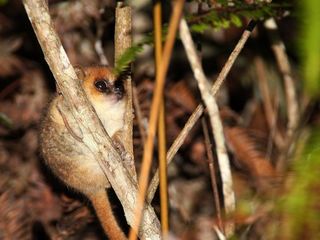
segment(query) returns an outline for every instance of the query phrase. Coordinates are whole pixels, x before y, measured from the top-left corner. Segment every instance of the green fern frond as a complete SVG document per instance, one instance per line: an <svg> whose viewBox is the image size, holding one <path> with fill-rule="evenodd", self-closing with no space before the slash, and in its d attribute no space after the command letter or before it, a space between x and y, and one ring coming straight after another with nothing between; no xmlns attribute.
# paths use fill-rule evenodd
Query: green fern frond
<svg viewBox="0 0 320 240"><path fill-rule="evenodd" d="M142 52L144 46L148 46L153 45L154 33L152 32L146 35L143 39L143 40L138 43L135 44L126 50L118 59L115 64L115 66L113 70L113 73L117 76L121 75L121 73L125 71L132 62L137 59L138 54ZM167 33L167 29L168 29L167 25L163 25L162 37L162 41L164 41Z"/></svg>
<svg viewBox="0 0 320 240"><path fill-rule="evenodd" d="M231 6L229 6L230 2L226 1L219 1L220 7L211 9L207 12L199 15L187 17L188 21L191 25L191 30L198 33L203 33L206 29L212 28L216 30L225 29L231 27L231 26L240 27L243 25L243 19L248 18L254 20L262 20L271 17L277 17L283 15L283 12L291 7L291 5L285 3L279 4L267 4L265 3L247 4L241 1L233 1Z"/></svg>
<svg viewBox="0 0 320 240"><path fill-rule="evenodd" d="M116 76L118 76L128 68L129 64L135 60L137 56L143 49L143 44L138 44L129 48L120 56L116 62L113 72Z"/></svg>

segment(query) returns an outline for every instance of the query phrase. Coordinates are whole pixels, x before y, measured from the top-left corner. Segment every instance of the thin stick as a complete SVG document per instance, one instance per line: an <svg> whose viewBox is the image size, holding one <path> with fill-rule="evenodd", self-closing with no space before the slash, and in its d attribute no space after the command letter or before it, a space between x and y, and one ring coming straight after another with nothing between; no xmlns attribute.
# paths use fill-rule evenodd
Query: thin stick
<svg viewBox="0 0 320 240"><path fill-rule="evenodd" d="M211 94L209 83L204 73L200 62L186 21L182 17L180 24L180 37L184 46L186 53L194 74L194 76L198 83L198 86L200 90L202 99L204 102L207 108L213 130L213 134L215 141L216 145L216 149L221 177L222 183L222 188L224 199L224 205L226 214L228 215L234 212L235 208L235 197L233 189L232 177L231 173L230 162L228 157L224 139L223 128L219 113L219 110L215 99L212 93ZM225 224L225 232L227 237L231 236L234 232L234 223L231 221Z"/></svg>
<svg viewBox="0 0 320 240"><path fill-rule="evenodd" d="M248 25L246 29L243 33L240 39L232 52L229 57L226 63L220 73L212 88L212 90L213 94L217 94L216 93L220 88L227 75L230 71L230 70L233 65L235 61L249 37L256 24L256 22L251 20Z"/></svg>
<svg viewBox="0 0 320 240"><path fill-rule="evenodd" d="M139 130L141 137L143 145L145 144L146 134L145 128L143 124L143 116L140 105L138 97L137 89L135 85L134 85L132 90L133 96L133 101L135 112L136 117L138 124Z"/></svg>
<svg viewBox="0 0 320 240"><path fill-rule="evenodd" d="M109 66L109 62L105 54L102 46L102 42L100 38L98 39L96 39L94 43L94 47L97 54L100 60L101 65Z"/></svg>
<svg viewBox="0 0 320 240"><path fill-rule="evenodd" d="M162 96L162 100L160 106L159 118L158 129L159 163L160 188L160 196L161 216L161 220L162 238L167 240L169 229L168 204L167 174L166 153L166 138L165 115L165 111L164 96ZM156 70L160 64L162 60L162 55L161 57L162 51L162 20L161 13L162 15L161 1L156 1L153 8L154 20L155 42L155 56Z"/></svg>
<svg viewBox="0 0 320 240"><path fill-rule="evenodd" d="M108 66L110 65L108 60L105 54L102 44L102 38L106 24L103 23L101 19L102 18L100 18L95 21L97 29L96 36L94 36L94 47L97 54L100 60L100 64L103 65ZM101 9L99 10L103 10L103 11L105 10Z"/></svg>
<svg viewBox="0 0 320 240"><path fill-rule="evenodd" d="M219 89L226 77L234 63L240 52L244 46L256 24L254 21L250 21L246 29L243 33L241 37L228 59L220 73L212 88L212 94L215 95ZM177 137L174 142L169 149L167 155L167 164L169 164L185 140L188 134L193 127L199 119L203 113L204 109L203 105L199 104L187 121L185 125L180 133ZM148 202L151 202L153 198L157 188L159 184L159 177L158 172L156 172L150 184L148 191Z"/></svg>
<svg viewBox="0 0 320 240"><path fill-rule="evenodd" d="M297 127L299 119L299 111L294 81L292 75L291 68L288 57L286 53L286 48L278 33L278 28L274 18L269 18L271 19L266 20L264 24L265 27L268 31L269 36L271 41L272 47L278 66L283 78L284 82L284 86L286 97L288 122L287 127L287 137L291 138L293 134Z"/></svg>
<svg viewBox="0 0 320 240"><path fill-rule="evenodd" d="M154 143L154 140L159 112L159 108L161 101L165 81L165 77L168 69L169 61L170 60L177 29L181 16L184 3L184 0L177 0L173 8L173 13L170 20L167 38L164 48L163 56L156 75L156 80L155 91L152 102L151 106L151 110L149 124L149 130L148 135L144 149L143 159L141 169L141 173L139 179L139 192L137 205L135 213L135 219L133 227L129 234L129 239L134 240L137 238L136 233L138 232L138 228L140 224L142 214L142 210L145 198L148 183L149 175L152 159Z"/></svg>
<svg viewBox="0 0 320 240"><path fill-rule="evenodd" d="M202 117L201 120L204 136L205 140L205 144L207 152L208 161L210 174L212 191L213 191L214 203L217 212L218 226L221 231L224 229L221 214L221 208L218 190L216 177L215 172L214 162L212 149L210 139L207 123L204 117Z"/></svg>
<svg viewBox="0 0 320 240"><path fill-rule="evenodd" d="M265 70L265 66L263 60L258 56L254 58L254 65L255 63L256 72L258 80L258 85L264 101L263 102L264 111L266 116L267 123L270 131L274 133L271 136L278 149L279 149L283 148L284 144L284 140L279 131L277 131L277 125L276 121L277 117L277 113L273 106L269 89L266 71Z"/></svg>

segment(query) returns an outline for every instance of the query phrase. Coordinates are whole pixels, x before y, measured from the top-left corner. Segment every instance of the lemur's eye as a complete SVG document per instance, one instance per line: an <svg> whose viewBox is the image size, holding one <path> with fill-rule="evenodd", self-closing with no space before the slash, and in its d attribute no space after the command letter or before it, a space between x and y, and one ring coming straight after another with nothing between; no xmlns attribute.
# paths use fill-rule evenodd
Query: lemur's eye
<svg viewBox="0 0 320 240"><path fill-rule="evenodd" d="M110 87L108 82L104 79L99 79L95 81L94 84L96 89L101 92L109 93L110 91Z"/></svg>

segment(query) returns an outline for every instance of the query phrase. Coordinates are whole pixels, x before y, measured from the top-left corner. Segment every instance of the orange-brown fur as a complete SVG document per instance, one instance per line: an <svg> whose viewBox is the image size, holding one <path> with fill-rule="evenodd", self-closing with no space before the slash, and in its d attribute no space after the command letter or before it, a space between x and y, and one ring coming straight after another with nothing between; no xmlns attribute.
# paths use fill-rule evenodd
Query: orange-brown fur
<svg viewBox="0 0 320 240"><path fill-rule="evenodd" d="M110 239L127 239L119 227L113 214L105 189L110 187L109 182L92 154L86 146L74 136L80 132L76 122L71 113L66 111L62 112L58 105L63 102L63 96L56 96L51 102L42 124L40 135L41 145L41 149L46 163L56 176L62 180L67 185L84 194L90 199L95 210L106 233ZM90 68L78 69L79 77L82 81L82 85L89 100L95 109L99 117L110 137L118 135L121 131L123 126L125 106L125 97L117 98L112 94L107 94L96 90L94 83L97 79L106 79L112 83L116 80L109 68L105 67L88 67Z"/></svg>

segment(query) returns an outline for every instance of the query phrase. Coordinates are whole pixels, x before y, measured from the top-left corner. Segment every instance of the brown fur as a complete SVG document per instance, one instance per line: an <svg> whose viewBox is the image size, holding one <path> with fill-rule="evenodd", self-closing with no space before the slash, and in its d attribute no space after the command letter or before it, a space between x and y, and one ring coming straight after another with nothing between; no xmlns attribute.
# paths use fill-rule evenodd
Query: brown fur
<svg viewBox="0 0 320 240"><path fill-rule="evenodd" d="M41 149L46 163L56 176L62 180L67 185L84 194L91 200L104 229L107 235L112 239L127 239L119 227L113 215L105 189L110 187L109 181L94 158L94 156L84 144L75 136L82 134L76 122L71 113L67 111L61 112L60 104L63 104L63 96L57 96L51 102L42 124L40 135ZM82 84L89 100L95 109L110 137L114 135L118 135L121 130L124 119L125 98L118 100L96 90L94 86L94 80L102 78L114 83L115 79L109 68L103 67L92 67L79 70L83 72Z"/></svg>
<svg viewBox="0 0 320 240"><path fill-rule="evenodd" d="M96 99L98 99L98 97L104 94L96 90L93 84L92 84L96 79L105 78L107 77L111 82L115 82L115 78L111 71L111 69L104 67L97 66L95 67L85 68L84 71L85 76L85 80L83 82L83 88L87 91L89 95Z"/></svg>
<svg viewBox="0 0 320 240"><path fill-rule="evenodd" d="M126 237L118 225L115 218L107 195L105 191L102 191L87 197L90 199L93 206L96 211L96 213L104 229L108 234L109 239L115 240L119 240L126 239Z"/></svg>

